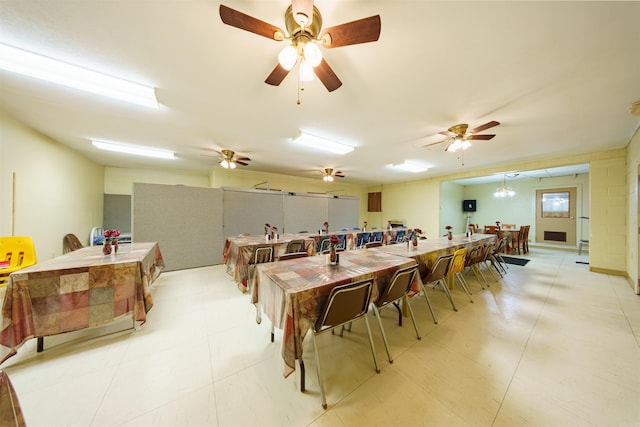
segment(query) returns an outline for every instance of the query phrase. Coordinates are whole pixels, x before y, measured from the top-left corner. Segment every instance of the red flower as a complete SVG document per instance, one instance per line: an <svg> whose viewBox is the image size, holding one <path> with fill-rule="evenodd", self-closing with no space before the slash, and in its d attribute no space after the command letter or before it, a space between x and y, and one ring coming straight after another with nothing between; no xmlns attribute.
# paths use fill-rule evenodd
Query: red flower
<svg viewBox="0 0 640 427"><path fill-rule="evenodd" d="M329 240L330 244L334 245L338 245L340 242L340 240L338 236L336 235L332 235Z"/></svg>
<svg viewBox="0 0 640 427"><path fill-rule="evenodd" d="M273 226L272 229L274 232L278 230L279 229L275 226Z"/></svg>
<svg viewBox="0 0 640 427"><path fill-rule="evenodd" d="M121 233L120 230L116 229L107 229L106 231L105 229L103 234L105 238L114 238L120 236Z"/></svg>
<svg viewBox="0 0 640 427"><path fill-rule="evenodd" d="M328 225L329 225L327 221L324 222L324 227L328 227Z"/></svg>
<svg viewBox="0 0 640 427"><path fill-rule="evenodd" d="M419 228L415 228L414 231L419 237L422 233L423 234L422 230Z"/></svg>
<svg viewBox="0 0 640 427"><path fill-rule="evenodd" d="M271 226L271 225L267 223L266 222L265 227L270 228Z"/></svg>
<svg viewBox="0 0 640 427"><path fill-rule="evenodd" d="M444 228L447 230L451 230L452 228L453 227L448 225Z"/></svg>

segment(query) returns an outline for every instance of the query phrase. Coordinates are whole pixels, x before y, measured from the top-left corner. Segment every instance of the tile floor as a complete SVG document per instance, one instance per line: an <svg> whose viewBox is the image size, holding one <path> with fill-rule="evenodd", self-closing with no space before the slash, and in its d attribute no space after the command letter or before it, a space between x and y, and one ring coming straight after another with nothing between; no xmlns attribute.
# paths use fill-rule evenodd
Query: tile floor
<svg viewBox="0 0 640 427"><path fill-rule="evenodd" d="M36 353L33 339L3 366L13 382L29 426L412 426L640 426L640 300L623 278L589 272L576 253L537 248L530 253L531 262L526 267L510 266L507 276L483 291L476 280L469 276L475 302L471 304L459 289L453 293L460 310L453 313L441 290L430 291L440 322L433 325L422 297L412 300L423 338L417 341L410 320L398 328L392 310L382 311L395 362L389 365L375 320L370 319L382 372L375 374L363 324L354 324L353 332L342 338L328 334L320 338L329 409L322 410L310 338L305 341L307 393L299 393L299 371L284 380L278 330L275 344L269 341L269 322L255 324L255 312L248 295L240 293L222 266L164 273L153 286L155 304L144 326L123 331L131 321L46 339L46 352Z"/></svg>

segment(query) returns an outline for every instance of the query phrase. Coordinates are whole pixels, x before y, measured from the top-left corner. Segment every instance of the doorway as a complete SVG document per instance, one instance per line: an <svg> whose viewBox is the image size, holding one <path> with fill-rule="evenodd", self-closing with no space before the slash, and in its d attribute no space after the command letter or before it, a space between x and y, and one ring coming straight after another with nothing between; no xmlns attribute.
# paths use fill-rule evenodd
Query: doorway
<svg viewBox="0 0 640 427"><path fill-rule="evenodd" d="M576 212L577 200L576 202L577 191L577 187L569 187L565 188L557 188L536 190L536 242L540 242L571 246L576 246Z"/></svg>

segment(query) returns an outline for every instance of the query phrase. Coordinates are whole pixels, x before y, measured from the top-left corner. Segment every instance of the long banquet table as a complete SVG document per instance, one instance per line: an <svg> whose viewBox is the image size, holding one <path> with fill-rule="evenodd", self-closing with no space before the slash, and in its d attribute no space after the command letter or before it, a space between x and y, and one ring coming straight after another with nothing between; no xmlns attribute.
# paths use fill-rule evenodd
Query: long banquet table
<svg viewBox="0 0 640 427"><path fill-rule="evenodd" d="M132 313L134 321L146 322L146 314L154 305L149 286L159 276L164 264L158 244L154 242L121 244L117 254L103 255L101 246L86 247L12 273L7 281L0 327L0 363L15 354L18 348L31 338L39 338L39 350L41 350L43 337L105 324Z"/></svg>
<svg viewBox="0 0 640 427"><path fill-rule="evenodd" d="M331 290L336 286L367 279L372 279L374 283L371 300L376 301L380 291L384 289L394 272L402 268L417 264L413 259L397 256L383 252L366 249L340 252L340 263L336 266L328 265L326 255L301 258L285 261L258 265L252 293L252 299L258 310L262 310L275 326L283 330L282 354L285 364L285 378L295 370L295 360L298 359L302 368L302 341L321 311Z"/></svg>
<svg viewBox="0 0 640 427"><path fill-rule="evenodd" d="M315 240L307 235L301 234L282 234L276 239L267 241L264 235L240 235L227 238L223 249L223 256L222 263L226 265L227 273L233 277L241 291L245 292L248 288L248 268L252 261L256 249L260 247L273 247L273 257L276 261L282 254L286 253L287 244L292 241L301 239L305 241L305 250L310 255L316 255L316 249Z"/></svg>

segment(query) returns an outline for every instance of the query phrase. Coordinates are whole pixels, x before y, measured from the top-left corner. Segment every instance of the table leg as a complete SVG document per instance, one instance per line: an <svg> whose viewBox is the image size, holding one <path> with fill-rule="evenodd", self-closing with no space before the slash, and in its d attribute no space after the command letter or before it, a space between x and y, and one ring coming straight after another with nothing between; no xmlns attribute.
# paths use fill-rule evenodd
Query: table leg
<svg viewBox="0 0 640 427"><path fill-rule="evenodd" d="M37 352L42 352L44 349L44 337L38 337L37 340Z"/></svg>
<svg viewBox="0 0 640 427"><path fill-rule="evenodd" d="M302 358L300 358L299 361L300 368L301 374L300 372L301 377L300 381L301 387L301 392L304 392L305 390L305 367Z"/></svg>

